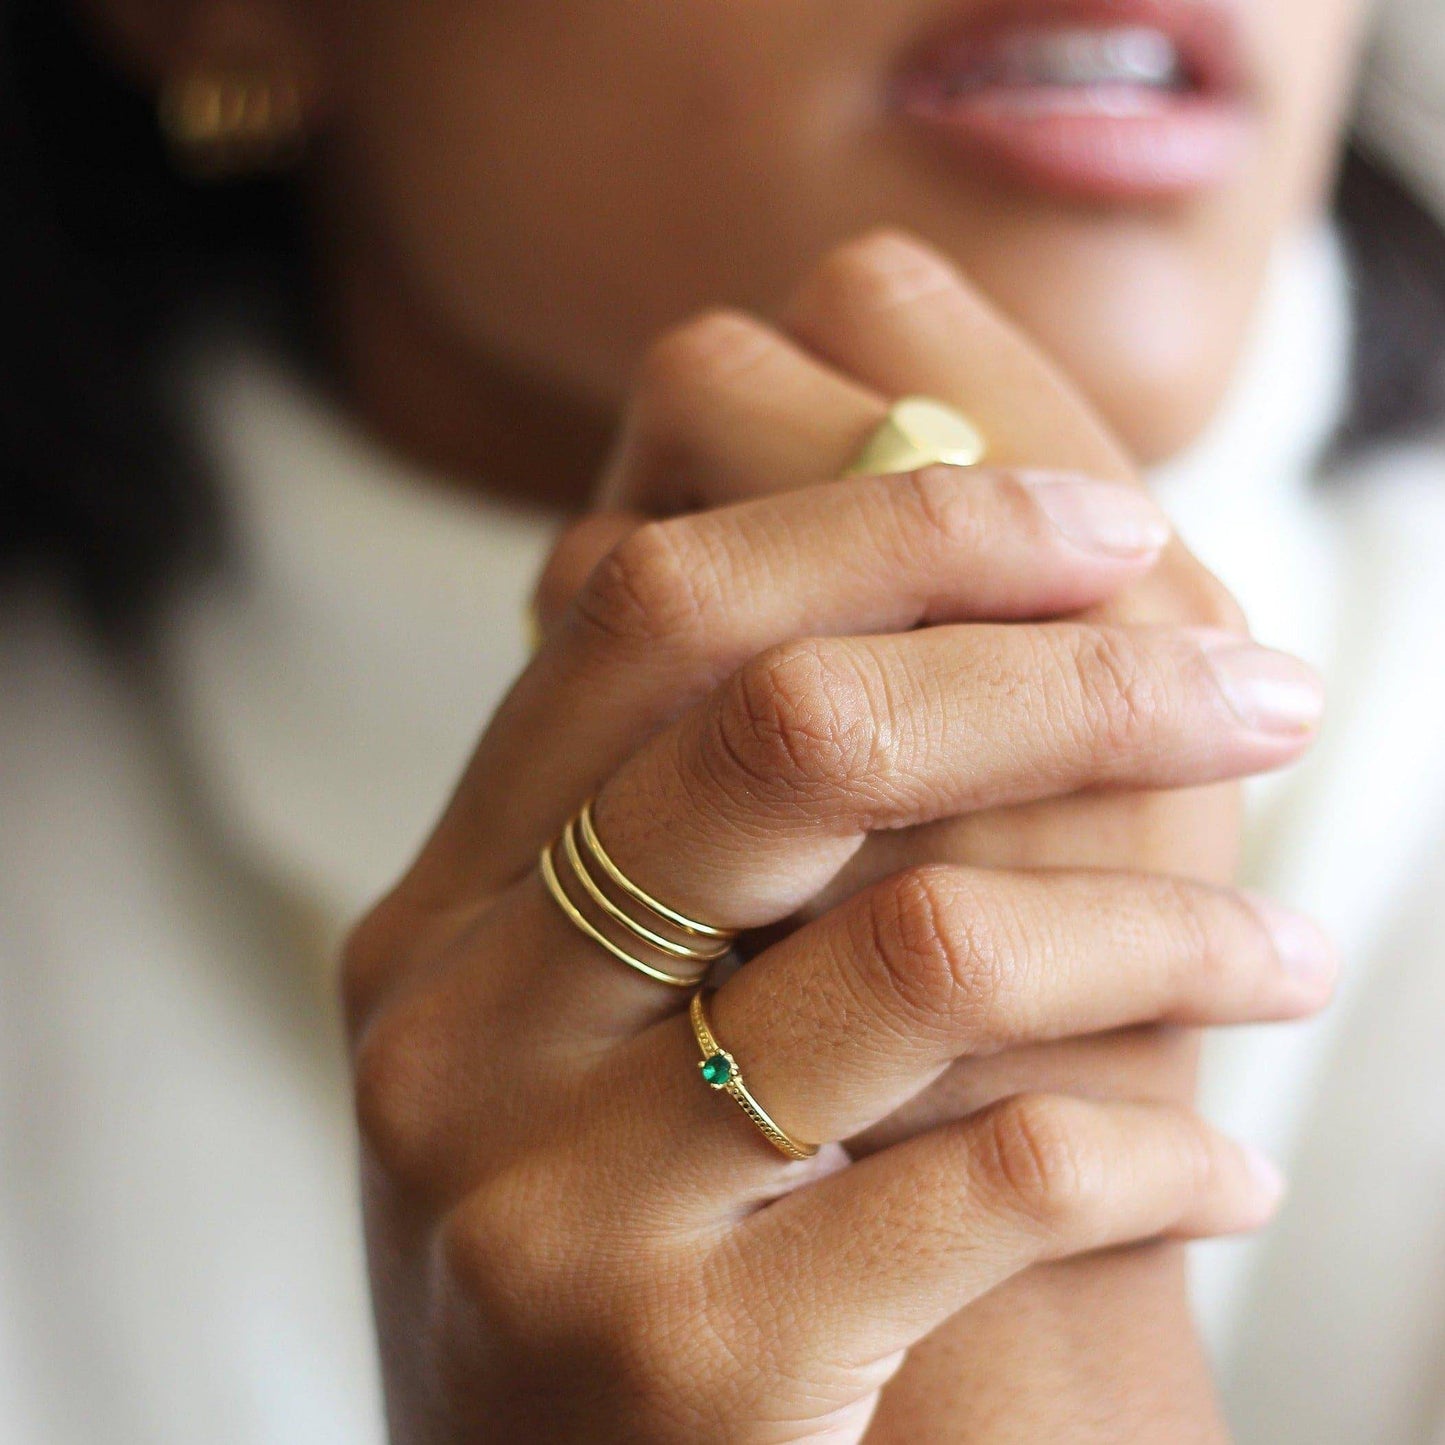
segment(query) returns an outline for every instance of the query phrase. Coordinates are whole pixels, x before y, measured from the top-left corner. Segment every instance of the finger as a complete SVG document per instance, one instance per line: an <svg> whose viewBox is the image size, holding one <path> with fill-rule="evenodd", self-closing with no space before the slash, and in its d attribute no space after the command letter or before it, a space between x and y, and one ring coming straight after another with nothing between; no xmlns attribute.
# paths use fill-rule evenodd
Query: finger
<svg viewBox="0 0 1445 1445"><path fill-rule="evenodd" d="M752 655L797 634L897 630L980 615L1021 618L1075 610L1142 575L1167 539L1167 525L1148 501L1122 486L1054 475L934 468L908 477L862 479L815 488L638 528L597 569L569 614L498 714L437 837L462 867L488 869L481 886L513 877L626 752Z"/></svg>
<svg viewBox="0 0 1445 1445"><path fill-rule="evenodd" d="M917 867L875 886L769 948L724 984L709 1005L716 1032L745 1064L748 1087L789 1131L806 1140L837 1140L869 1127L921 1092L957 1059L986 1057L1022 1046L1147 1024L1222 1025L1303 1017L1327 1004L1336 965L1326 937L1303 917L1232 891L1142 874L994 872L935 864ZM735 1110L720 1108L739 1150L756 1150L757 1136Z"/></svg>
<svg viewBox="0 0 1445 1445"><path fill-rule="evenodd" d="M695 578L668 565L669 540L644 527L629 547L618 545L638 529L642 510L669 511L703 491L708 502L825 480L835 474L812 454L814 435L860 435L883 414L884 402L824 366L765 323L740 314L715 312L685 323L657 339L641 363L619 446L603 488L603 512L583 518L563 535L539 584L534 605L540 632L549 643L516 685L493 722L412 882L420 887L501 886L527 867L536 849L640 740L703 695L734 663L713 656L714 627L699 628L687 613ZM586 616L575 628L558 625L591 576ZM746 623L746 605L734 598L713 624ZM716 638L724 658L747 636L744 627ZM688 476L700 479L695 486L667 483ZM503 834L494 823L503 816L512 824Z"/></svg>
<svg viewBox="0 0 1445 1445"><path fill-rule="evenodd" d="M893 879L768 949L726 983L709 1004L713 1025L763 1106L797 1139L833 1141L888 1115L892 1133L864 1143L868 1152L1017 1090L1007 1068L1041 1041L1070 1038L1060 1049L1089 1049L1090 1058L1023 1069L1024 1080L1107 1095L1124 1093L1099 1066L1100 1049L1129 1061L1128 1039L1148 1035L1156 1086L1158 1034L1128 1025L1238 1022L1303 1016L1327 1002L1334 966L1329 944L1309 921L1252 896L1144 875L995 873L934 865ZM628 974L580 945L529 879L496 906L486 928L442 950L438 964L397 993L364 1032L357 1051L358 1101L370 1146L398 1177L446 1179L462 1190L481 1161L461 1142L479 1139L476 1112L484 1099L490 1128L526 1130L527 1099L540 1088L576 1100L580 1149L594 1137L629 1160L628 1172L652 1215L680 1223L774 1194L812 1171L785 1167L733 1102L707 1089L697 1077L699 1054L688 1020L668 1015L663 990L630 988ZM958 1058L970 1066L930 1116L897 1111ZM496 1019L528 1020L525 1029L498 1033Z"/></svg>
<svg viewBox="0 0 1445 1445"><path fill-rule="evenodd" d="M1147 1024L1096 1034L1022 1046L992 1055L959 1059L931 1086L884 1119L843 1141L849 1157L859 1159L954 1120L973 1114L1017 1093L1033 1091L1067 1094L1083 1098L1192 1107L1197 1092L1200 1036L1197 1031L1175 1025Z"/></svg>
<svg viewBox="0 0 1445 1445"><path fill-rule="evenodd" d="M836 249L808 276L789 305L784 328L821 361L889 398L922 392L952 403L974 419L986 438L990 463L1066 468L1139 485L1138 473L1087 401L1025 335L995 311L944 256L914 239L892 231L869 235ZM1095 607L1094 620L1128 624L1193 623L1246 632L1237 604L1176 538L1166 550L1159 567Z"/></svg>
<svg viewBox="0 0 1445 1445"><path fill-rule="evenodd" d="M760 1280L787 1291L788 1320L809 1322L799 1353L825 1349L828 1358L862 1366L912 1344L982 1294L1033 1264L1158 1237L1196 1237L1247 1231L1266 1223L1280 1196L1280 1182L1272 1167L1225 1139L1186 1111L1143 1105L1103 1104L1049 1095L1027 1095L888 1150L783 1198L743 1222L718 1265L740 1273L741 1299L759 1299ZM768 1292L758 1303L773 1310L778 1301ZM784 1370L802 1361L778 1360Z"/></svg>
<svg viewBox="0 0 1445 1445"><path fill-rule="evenodd" d="M568 532L552 557L537 590L536 609L543 631L549 630L608 551L648 516L666 516L832 480L841 470L850 437L860 442L887 412L882 398L813 358L779 331L744 313L713 310L666 333L650 348L597 494L598 509Z"/></svg>
<svg viewBox="0 0 1445 1445"><path fill-rule="evenodd" d="M919 391L959 407L978 425L988 445L988 459L995 463L1075 468L1109 479L1134 479L1134 469L1088 404L1026 336L993 309L939 252L891 230L872 234L835 249L803 282L786 312L785 328L819 359L891 399Z"/></svg>
<svg viewBox="0 0 1445 1445"><path fill-rule="evenodd" d="M842 481L653 525L654 545L668 554L657 566L690 577L692 595L675 603L707 625L710 636L697 641L719 669L730 670L772 642L798 635L907 630L917 625L974 619L1018 620L1079 610L1144 573L1168 540L1168 523L1152 502L1126 486L1058 473L940 466L907 475ZM610 635L627 631L628 619L609 612L600 624ZM635 613L646 604L646 588L635 580L626 589ZM583 594L578 609L591 614L596 599Z"/></svg>
<svg viewBox="0 0 1445 1445"><path fill-rule="evenodd" d="M1227 636L1180 631L1128 631L1059 622L1045 625L940 627L895 637L816 640L776 648L745 666L706 703L645 747L609 780L598 798L597 821L609 849L634 882L684 912L729 928L756 928L788 916L829 882L870 832L1097 787L1184 787L1279 766L1304 750L1320 706L1319 682L1305 664Z"/></svg>
<svg viewBox="0 0 1445 1445"><path fill-rule="evenodd" d="M642 367L638 388L600 490L600 505L664 514L807 486L835 478L886 414L888 401L867 386L823 363L781 332L745 314L716 310L685 324L655 343Z"/></svg>
<svg viewBox="0 0 1445 1445"><path fill-rule="evenodd" d="M566 529L557 540L534 589L532 603L532 616L536 626L535 645L538 649L553 631L598 564L649 519L634 511L613 510L588 514Z"/></svg>

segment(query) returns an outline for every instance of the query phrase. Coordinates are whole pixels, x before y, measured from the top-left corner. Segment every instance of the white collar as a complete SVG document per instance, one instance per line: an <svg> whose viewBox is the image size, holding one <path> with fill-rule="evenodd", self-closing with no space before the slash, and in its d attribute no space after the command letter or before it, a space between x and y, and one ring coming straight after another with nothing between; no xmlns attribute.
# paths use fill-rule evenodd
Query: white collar
<svg viewBox="0 0 1445 1445"><path fill-rule="evenodd" d="M257 347L232 341L207 346L193 372L203 426L224 483L236 549L235 565L176 609L164 637L182 729L213 812L252 867L315 901L333 926L353 915L401 873L448 795L480 730L525 660L523 608L548 546L552 523L545 515L473 499L379 448L294 373ZM1220 417L1196 448L1158 475L1159 492L1204 560L1241 596L1266 638L1318 658L1324 646L1328 571L1318 566L1310 523L1310 475L1340 411L1348 346L1346 282L1334 239L1321 233L1293 246L1277 268L1254 340Z"/></svg>
<svg viewBox="0 0 1445 1445"><path fill-rule="evenodd" d="M224 573L177 608L165 637L181 722L214 815L254 866L315 902L333 926L354 915L400 875L447 799L482 727L526 659L524 610L554 527L548 516L493 502L479 503L444 480L410 466L365 436L301 378L255 345L230 340L205 347L194 370L201 422L224 488L234 559Z"/></svg>

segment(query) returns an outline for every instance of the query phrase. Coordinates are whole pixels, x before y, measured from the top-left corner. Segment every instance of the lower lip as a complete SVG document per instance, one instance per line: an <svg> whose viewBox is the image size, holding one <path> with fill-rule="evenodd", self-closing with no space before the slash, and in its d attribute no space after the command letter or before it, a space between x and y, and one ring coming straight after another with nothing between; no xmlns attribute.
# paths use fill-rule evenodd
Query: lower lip
<svg viewBox="0 0 1445 1445"><path fill-rule="evenodd" d="M1075 199L1116 202L1181 199L1219 187L1237 173L1255 128L1249 106L1239 97L1204 92L1155 90L1144 87L1082 89L1046 86L987 86L956 96L932 95L923 86L901 96L902 112L936 136L942 144L1027 186Z"/></svg>

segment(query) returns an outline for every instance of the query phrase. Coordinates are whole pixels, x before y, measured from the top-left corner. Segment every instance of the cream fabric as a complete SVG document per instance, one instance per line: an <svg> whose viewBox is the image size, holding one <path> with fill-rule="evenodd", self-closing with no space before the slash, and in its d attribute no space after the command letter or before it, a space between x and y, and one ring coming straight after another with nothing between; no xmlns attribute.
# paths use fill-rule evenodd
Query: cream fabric
<svg viewBox="0 0 1445 1445"><path fill-rule="evenodd" d="M196 364L196 411L223 464L239 545L238 565L176 612L152 666L104 654L39 587L0 611L0 1436L19 1445L356 1442L380 1439L343 1073L322 962L342 923L405 864L524 653L519 611L547 541L544 518L472 506L365 442L292 376L246 347L223 346ZM1273 1148L1295 1169L1296 1191L1281 1223L1258 1247L1210 1249L1200 1256L1200 1298L1244 1442L1418 1445L1445 1437L1445 1209L1445 1054L1434 1043L1445 995L1445 668L1438 619L1445 614L1445 451L1427 446L1380 457L1324 488L1311 479L1339 402L1348 334L1344 279L1332 242L1315 236L1284 261L1235 394L1208 439L1158 482L1185 531L1252 609L1262 636L1324 663L1336 704L1316 758L1258 791L1251 834L1254 881L1320 913L1349 950L1342 1006L1327 1023L1221 1039L1210 1065L1210 1104L1228 1126Z"/></svg>

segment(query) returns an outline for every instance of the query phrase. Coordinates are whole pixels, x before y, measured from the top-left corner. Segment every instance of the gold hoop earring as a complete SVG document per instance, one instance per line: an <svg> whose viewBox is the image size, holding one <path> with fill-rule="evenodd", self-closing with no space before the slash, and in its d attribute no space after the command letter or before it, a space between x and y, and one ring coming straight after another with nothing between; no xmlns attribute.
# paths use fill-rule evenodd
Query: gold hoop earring
<svg viewBox="0 0 1445 1445"><path fill-rule="evenodd" d="M167 81L158 100L158 120L179 168L202 178L220 178L288 168L300 156L305 130L300 90L293 80L257 72L222 72L194 71Z"/></svg>

